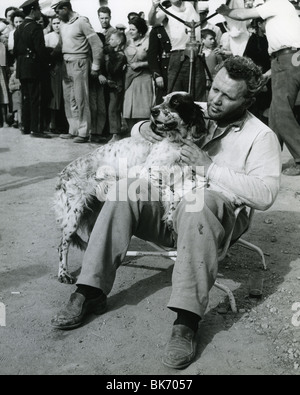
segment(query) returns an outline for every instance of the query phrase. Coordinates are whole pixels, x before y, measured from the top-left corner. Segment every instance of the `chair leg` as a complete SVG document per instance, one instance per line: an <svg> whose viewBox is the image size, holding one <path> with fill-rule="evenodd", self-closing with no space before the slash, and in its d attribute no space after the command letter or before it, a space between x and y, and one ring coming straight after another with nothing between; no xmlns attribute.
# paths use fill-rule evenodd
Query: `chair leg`
<svg viewBox="0 0 300 395"><path fill-rule="evenodd" d="M217 288L226 293L229 299L230 305L233 313L237 313L237 307L235 299L233 294L231 290L226 286L221 284L217 281L216 281L214 285Z"/></svg>
<svg viewBox="0 0 300 395"><path fill-rule="evenodd" d="M258 247L242 239L240 239L235 243L242 246L250 250L255 251L260 255L263 267L264 271L265 270L266 272L267 268L265 257L263 251Z"/></svg>

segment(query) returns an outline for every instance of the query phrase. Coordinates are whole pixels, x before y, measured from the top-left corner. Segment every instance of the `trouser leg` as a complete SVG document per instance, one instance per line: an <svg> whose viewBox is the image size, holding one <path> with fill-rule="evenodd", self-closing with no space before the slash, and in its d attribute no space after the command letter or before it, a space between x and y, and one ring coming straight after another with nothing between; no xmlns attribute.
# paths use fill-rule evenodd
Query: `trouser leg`
<svg viewBox="0 0 300 395"><path fill-rule="evenodd" d="M75 98L74 89L74 84L73 80L72 73L71 63L67 63L65 62L63 66L63 91L64 103L65 113L69 126L69 133L77 137L78 133L79 122L78 119L78 110Z"/></svg>
<svg viewBox="0 0 300 395"><path fill-rule="evenodd" d="M236 222L234 209L221 194L214 192L206 191L204 201L203 210L196 212L187 212L187 201L183 200L178 207L174 215L174 227L175 231L178 235L177 248L177 259L173 270L172 289L171 297L168 306L171 309L180 309L189 311L203 318L208 304L209 293L215 282L218 271L218 253L220 248L222 248L226 240L230 237Z"/></svg>
<svg viewBox="0 0 300 395"><path fill-rule="evenodd" d="M296 100L300 90L300 67L293 64L291 53L280 56L272 61L272 92L273 96L270 111L270 126L278 136L282 145L285 144L292 155L296 162L300 164L300 126L294 113Z"/></svg>
<svg viewBox="0 0 300 395"><path fill-rule="evenodd" d="M140 199L124 199L124 201L107 201L104 205L99 215L91 235L88 246L84 256L81 274L78 280L78 285L88 285L100 289L108 296L113 286L117 270L125 257L131 240L132 234L142 239L169 246L173 246L173 240L172 235L161 219L163 215L163 209L158 200L158 192L152 190L152 202L149 196L149 187L147 182L139 180L140 189L138 192ZM129 189L134 196L136 196L134 180L129 183ZM125 190L127 196L127 188L126 184L128 180L124 180L119 183L120 189Z"/></svg>

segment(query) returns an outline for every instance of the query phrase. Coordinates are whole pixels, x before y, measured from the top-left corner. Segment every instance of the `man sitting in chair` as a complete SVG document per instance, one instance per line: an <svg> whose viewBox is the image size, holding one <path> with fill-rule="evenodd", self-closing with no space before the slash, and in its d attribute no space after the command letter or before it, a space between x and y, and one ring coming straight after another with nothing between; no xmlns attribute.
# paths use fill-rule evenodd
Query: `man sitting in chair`
<svg viewBox="0 0 300 395"><path fill-rule="evenodd" d="M210 290L214 285L218 271L218 252L225 246L228 239L237 240L249 226L249 220L244 209L236 219L235 212L237 207L243 205L260 210L267 210L274 202L280 188L281 158L280 146L277 137L273 131L247 111L264 81L261 71L250 59L239 57L231 57L221 65L213 83L208 99L206 115L208 133L198 145L190 143L181 149L181 159L187 166L198 166L199 173L207 179L209 188L194 193L204 194L203 208L197 212L189 212L190 201L184 197L177 207L173 217L175 230L177 237L177 258L173 272L171 296L168 307L178 315L163 357L163 362L166 366L177 369L185 368L194 360L196 353L196 334L199 322L206 312ZM168 247L174 247L173 233L162 220L163 208L159 201L148 201L148 184L144 181L138 190L134 189L137 198L124 201L107 201L99 215L88 244L76 290L68 304L52 321L53 327L64 330L77 327L83 323L90 313L105 313L107 298L113 286L117 269L122 263L133 235L145 240ZM160 140L150 129L143 137L151 141ZM132 189L134 180L125 180L127 187ZM124 186L124 180L119 182L119 187Z"/></svg>

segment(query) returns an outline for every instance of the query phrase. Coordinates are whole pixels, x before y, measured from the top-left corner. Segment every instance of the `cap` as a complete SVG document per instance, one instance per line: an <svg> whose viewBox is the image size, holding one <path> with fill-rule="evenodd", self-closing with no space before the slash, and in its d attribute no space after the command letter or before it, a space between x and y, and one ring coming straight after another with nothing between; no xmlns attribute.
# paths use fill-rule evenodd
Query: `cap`
<svg viewBox="0 0 300 395"><path fill-rule="evenodd" d="M51 7L52 9L56 9L59 4L62 3L70 3L70 0L52 0Z"/></svg>
<svg viewBox="0 0 300 395"><path fill-rule="evenodd" d="M19 7L23 9L26 8L34 7L39 5L39 0L27 0L27 1L23 3L23 4Z"/></svg>
<svg viewBox="0 0 300 395"><path fill-rule="evenodd" d="M122 24L118 24L114 27L116 27L116 29L121 29L124 30L122 29L126 30L128 28L124 25Z"/></svg>
<svg viewBox="0 0 300 395"><path fill-rule="evenodd" d="M208 12L209 10L209 8L208 1L199 1L198 4L198 9L199 13L201 13Z"/></svg>

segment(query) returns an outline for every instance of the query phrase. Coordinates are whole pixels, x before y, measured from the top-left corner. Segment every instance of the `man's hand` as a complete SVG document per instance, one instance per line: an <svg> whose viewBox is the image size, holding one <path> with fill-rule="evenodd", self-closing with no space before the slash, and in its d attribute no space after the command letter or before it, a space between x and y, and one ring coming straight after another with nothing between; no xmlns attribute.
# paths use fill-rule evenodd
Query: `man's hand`
<svg viewBox="0 0 300 395"><path fill-rule="evenodd" d="M231 10L231 8L224 4L222 5L215 11L221 15L225 16L229 16L229 14Z"/></svg>
<svg viewBox="0 0 300 395"><path fill-rule="evenodd" d="M91 72L91 76L94 80L95 79L98 77L99 72L94 70L92 70Z"/></svg>
<svg viewBox="0 0 300 395"><path fill-rule="evenodd" d="M198 175L205 176L206 176L208 169L211 165L213 163L211 159L208 155L207 153L202 150L195 144L193 142L187 141L181 150L181 161L188 166L195 166L200 167L204 170Z"/></svg>
<svg viewBox="0 0 300 395"><path fill-rule="evenodd" d="M155 80L157 87L163 89L164 87L164 82L163 77L157 77Z"/></svg>
<svg viewBox="0 0 300 395"><path fill-rule="evenodd" d="M99 75L99 77L98 78L101 85L105 85L107 82L107 78L103 75Z"/></svg>

